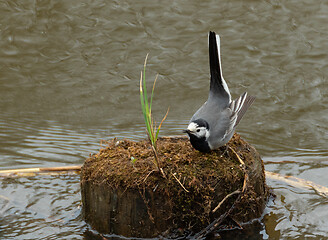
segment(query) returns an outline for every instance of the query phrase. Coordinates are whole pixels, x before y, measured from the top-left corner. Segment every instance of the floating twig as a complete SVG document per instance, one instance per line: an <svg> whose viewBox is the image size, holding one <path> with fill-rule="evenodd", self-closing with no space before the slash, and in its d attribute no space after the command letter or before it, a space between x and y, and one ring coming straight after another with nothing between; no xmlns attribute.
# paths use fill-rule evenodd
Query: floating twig
<svg viewBox="0 0 328 240"><path fill-rule="evenodd" d="M76 173L78 174L81 170L82 165L75 165L73 166L54 167L36 168L11 169L0 170L0 177L15 176L19 176L23 177L26 176L30 176L31 174L50 175L64 174L68 172ZM320 195L324 197L328 197L328 188L308 180L303 179L292 176L284 176L280 174L267 171L265 171L266 177L270 178L270 179L282 181L287 183L297 188L301 188L312 189L316 191ZM241 190L236 190L236 191L227 195L222 201L224 201L220 205L228 198L238 193L234 193ZM246 179L245 177L243 186L242 191L246 188ZM188 192L188 190L184 188L181 182L174 176L181 186ZM236 152L235 154L240 162L243 163L243 162ZM144 182L146 180L153 171L152 171L145 177ZM235 153L235 152L231 147L230 149ZM164 173L161 168L161 173Z"/></svg>
<svg viewBox="0 0 328 240"><path fill-rule="evenodd" d="M282 181L287 183L295 187L300 188L312 189L314 190L320 195L324 197L328 197L328 188L324 186L314 183L314 182L299 178L292 176L284 176L277 173L269 172L270 171L265 171L266 177L270 178L270 179Z"/></svg>
<svg viewBox="0 0 328 240"><path fill-rule="evenodd" d="M59 174L62 172L66 173L69 172L80 172L81 170L81 165L76 165L74 166L52 167L36 168L13 169L0 170L0 176L10 176L14 175L25 176L29 176L32 174L37 174L48 175Z"/></svg>

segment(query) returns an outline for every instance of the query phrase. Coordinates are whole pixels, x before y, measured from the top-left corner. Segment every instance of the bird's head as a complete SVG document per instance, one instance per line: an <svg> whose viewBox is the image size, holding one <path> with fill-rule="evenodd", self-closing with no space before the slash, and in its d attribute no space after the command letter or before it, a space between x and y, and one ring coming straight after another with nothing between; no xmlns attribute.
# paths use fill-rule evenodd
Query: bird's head
<svg viewBox="0 0 328 240"><path fill-rule="evenodd" d="M197 137L195 138L207 140L210 134L209 131L209 124L203 119L198 119L189 123L188 128L182 132L186 133L192 138Z"/></svg>

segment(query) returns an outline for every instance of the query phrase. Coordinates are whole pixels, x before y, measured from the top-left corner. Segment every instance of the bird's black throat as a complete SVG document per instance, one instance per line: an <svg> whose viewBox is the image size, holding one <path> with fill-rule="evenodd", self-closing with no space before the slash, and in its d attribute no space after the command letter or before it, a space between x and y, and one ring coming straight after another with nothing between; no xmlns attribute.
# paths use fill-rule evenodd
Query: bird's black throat
<svg viewBox="0 0 328 240"><path fill-rule="evenodd" d="M189 137L190 137L190 141L193 147L197 150L201 152L210 152L211 150L209 146L208 142L207 142L205 137L199 138L192 134L188 133Z"/></svg>

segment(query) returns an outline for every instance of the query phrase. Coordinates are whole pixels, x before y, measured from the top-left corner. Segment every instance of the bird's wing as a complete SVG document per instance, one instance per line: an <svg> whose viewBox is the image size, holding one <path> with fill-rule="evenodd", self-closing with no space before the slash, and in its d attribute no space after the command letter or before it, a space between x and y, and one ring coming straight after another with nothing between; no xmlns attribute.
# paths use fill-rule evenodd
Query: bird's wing
<svg viewBox="0 0 328 240"><path fill-rule="evenodd" d="M224 139L228 136L235 130L236 126L237 126L247 110L253 102L254 102L255 98L254 96L248 96L246 91L239 97L231 102L230 107L231 113L229 123L224 135L223 135L222 139Z"/></svg>
<svg viewBox="0 0 328 240"><path fill-rule="evenodd" d="M227 109L221 110L216 115L214 120L214 118L210 119L211 123L209 123L210 127L210 135L208 139L208 141L211 145L212 149L216 149L216 148L225 144L225 140L229 135L233 129L230 129L231 115L231 109L229 108L225 108Z"/></svg>
<svg viewBox="0 0 328 240"><path fill-rule="evenodd" d="M216 35L215 32L209 32L209 53L210 73L211 77L210 84L210 88L208 101L218 101L220 105L221 104L227 106L229 105L231 101L231 97L229 89L223 77L222 72L220 57L220 39L219 35Z"/></svg>
<svg viewBox="0 0 328 240"><path fill-rule="evenodd" d="M230 119L230 123L233 128L234 128L237 126L249 107L250 107L253 102L254 102L255 98L254 96L249 96L248 97L247 92L245 92L239 97L231 102L230 107L232 114Z"/></svg>

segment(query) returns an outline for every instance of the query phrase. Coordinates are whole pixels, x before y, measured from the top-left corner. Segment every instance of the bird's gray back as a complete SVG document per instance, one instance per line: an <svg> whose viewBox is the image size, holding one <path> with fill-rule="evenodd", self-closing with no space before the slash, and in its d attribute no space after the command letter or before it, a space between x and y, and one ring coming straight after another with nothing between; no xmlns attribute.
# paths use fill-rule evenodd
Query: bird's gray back
<svg viewBox="0 0 328 240"><path fill-rule="evenodd" d="M219 104L218 102L206 101L198 110L192 117L190 121L191 122L197 119L203 119L207 121L210 127L210 131L212 131L211 127L212 128L216 130L216 125L220 125L220 123L224 122L229 120L231 113L230 109L225 105Z"/></svg>
<svg viewBox="0 0 328 240"><path fill-rule="evenodd" d="M200 107L192 117L190 121L191 122L197 119L202 118L206 120L209 124L213 123L219 116L222 111L229 107L229 101L230 100L225 97L221 97L215 96L210 93L208 98L206 102Z"/></svg>

